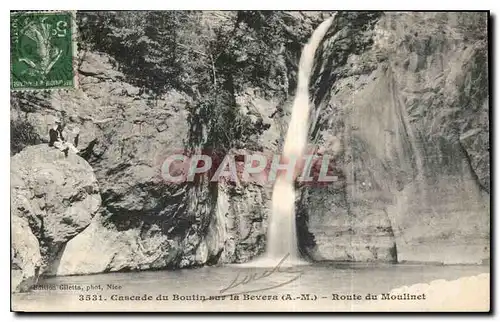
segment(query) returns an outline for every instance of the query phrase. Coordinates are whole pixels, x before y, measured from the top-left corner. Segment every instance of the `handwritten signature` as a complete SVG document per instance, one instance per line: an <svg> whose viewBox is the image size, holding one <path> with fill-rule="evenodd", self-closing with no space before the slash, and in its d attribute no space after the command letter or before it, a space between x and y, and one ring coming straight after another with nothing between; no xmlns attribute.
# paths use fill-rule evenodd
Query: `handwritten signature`
<svg viewBox="0 0 500 322"><path fill-rule="evenodd" d="M293 267L281 267L290 254L286 254L277 265L270 269L267 269L260 273L256 272L245 274L239 272L229 285L221 289L220 293L227 296L232 295L237 295L247 293L251 293L261 291L269 290L283 286L293 282L302 276L304 272L301 270L294 269ZM284 282L268 287L237 292L228 294L226 292L237 287L241 285L247 285L251 283L265 278L276 273L287 273L294 274L291 278Z"/></svg>

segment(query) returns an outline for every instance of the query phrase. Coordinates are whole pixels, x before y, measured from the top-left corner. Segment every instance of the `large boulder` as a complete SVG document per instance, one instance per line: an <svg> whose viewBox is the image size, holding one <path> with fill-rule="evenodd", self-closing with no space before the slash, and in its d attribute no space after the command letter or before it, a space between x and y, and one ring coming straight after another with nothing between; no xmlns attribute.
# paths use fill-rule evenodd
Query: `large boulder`
<svg viewBox="0 0 500 322"><path fill-rule="evenodd" d="M13 269L22 271L23 280L34 280L52 265L68 240L73 238L87 227L98 210L101 203L98 184L91 166L81 157L70 152L68 156L57 149L43 144L28 147L11 158L11 213L13 220L13 254L17 263ZM28 257L29 264L25 264Z"/></svg>

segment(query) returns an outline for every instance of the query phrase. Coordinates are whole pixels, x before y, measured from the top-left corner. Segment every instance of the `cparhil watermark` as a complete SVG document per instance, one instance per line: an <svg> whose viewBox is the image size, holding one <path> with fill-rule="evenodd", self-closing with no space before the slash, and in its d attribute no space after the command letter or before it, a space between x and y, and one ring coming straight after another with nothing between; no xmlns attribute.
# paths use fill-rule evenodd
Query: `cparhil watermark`
<svg viewBox="0 0 500 322"><path fill-rule="evenodd" d="M161 178L165 181L171 183L196 182L203 176L214 182L223 181L237 183L253 183L262 184L273 183L279 176L291 181L296 181L303 184L316 185L325 185L339 180L339 174L336 170L334 157L326 154L309 153L297 158L286 158L278 154L269 154L258 152L229 153L225 154L214 151L203 151L199 153L190 155L182 152L171 153L163 157L159 164Z"/></svg>

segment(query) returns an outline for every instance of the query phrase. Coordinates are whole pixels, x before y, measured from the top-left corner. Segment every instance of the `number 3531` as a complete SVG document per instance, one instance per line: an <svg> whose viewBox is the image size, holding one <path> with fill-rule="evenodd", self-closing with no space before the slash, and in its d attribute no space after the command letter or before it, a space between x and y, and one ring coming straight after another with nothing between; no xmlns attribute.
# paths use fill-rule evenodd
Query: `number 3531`
<svg viewBox="0 0 500 322"><path fill-rule="evenodd" d="M102 301L105 299L101 296L103 295L92 294L88 294L90 295L79 295L78 297L79 301Z"/></svg>

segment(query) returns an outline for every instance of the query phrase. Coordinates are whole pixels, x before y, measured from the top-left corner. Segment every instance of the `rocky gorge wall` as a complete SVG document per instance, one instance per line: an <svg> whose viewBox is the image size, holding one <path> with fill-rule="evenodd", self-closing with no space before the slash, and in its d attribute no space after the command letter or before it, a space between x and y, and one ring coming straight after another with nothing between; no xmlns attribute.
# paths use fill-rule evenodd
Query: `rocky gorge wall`
<svg viewBox="0 0 500 322"><path fill-rule="evenodd" d="M368 19L360 26L341 25L340 31L345 38L335 43L326 41L315 87L318 116L313 138L327 151L334 149L332 142L339 140L344 148L336 160L345 180L328 189L306 189L302 205L309 219L309 228L314 240L308 248L313 257L320 259L413 261L448 263L480 263L489 257L489 164L488 84L485 25L477 25L478 17L448 13L387 13L376 19ZM321 88L324 83L333 84L326 92Z"/></svg>
<svg viewBox="0 0 500 322"><path fill-rule="evenodd" d="M298 229L301 252L315 260L380 261L417 261L451 263L477 263L489 258L489 152L487 52L485 16L453 13L367 13L343 12L327 35L318 55L311 90L314 106L311 142L325 154L333 155L340 180L327 187L302 187L298 205ZM103 48L80 49L78 74L81 88L71 91L56 91L48 93L14 93L11 100L11 126L15 131L11 171L13 234L13 246L19 279L29 285L41 274L71 275L116 271L177 268L247 261L264 252L271 187L254 184L210 183L206 178L196 183L173 184L165 182L159 174L163 157L175 151L199 151L211 136L210 127L192 112L200 97L180 89L171 89L160 95L153 95L133 81L119 60ZM279 151L289 115L289 103L294 91L296 70L301 46L326 13L292 13L276 13L274 24L283 26L281 42L270 50L275 55L269 68L272 77L257 76L240 87L237 79L231 81L233 106L247 118L250 139L240 148L246 151ZM68 192L80 196L80 184L102 201L86 205L80 212L71 212L79 219L67 230L61 206L47 208L18 192L15 177L22 176L27 152L47 158L34 157L29 165L41 170L63 163L58 172L85 164L85 172L78 175L79 180L96 177L89 183L70 184ZM68 132L77 125L80 129L80 147L86 161L76 156L67 158L46 146L47 132L55 117L65 118ZM207 19L213 24L237 18L233 13L207 13ZM239 49L234 60L246 66L254 64L250 50ZM41 233L36 219L44 216L53 221L51 235ZM53 199L66 200L58 189L60 182L48 175L43 184L55 188ZM34 215L17 214L30 206ZM60 180L69 180L78 173L64 175ZM40 185L31 181L22 188ZM233 153L243 153L231 147Z"/></svg>

